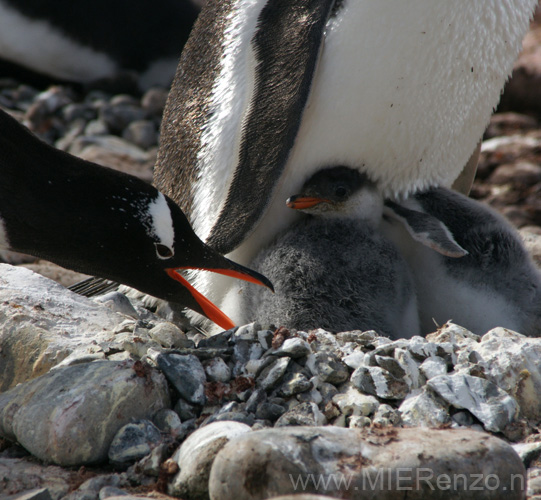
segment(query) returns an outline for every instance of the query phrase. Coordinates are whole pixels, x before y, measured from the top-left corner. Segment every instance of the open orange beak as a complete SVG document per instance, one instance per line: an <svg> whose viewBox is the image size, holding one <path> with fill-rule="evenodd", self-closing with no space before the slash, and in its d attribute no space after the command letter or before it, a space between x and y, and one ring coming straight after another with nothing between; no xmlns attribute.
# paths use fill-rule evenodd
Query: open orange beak
<svg viewBox="0 0 541 500"><path fill-rule="evenodd" d="M287 200L286 203L289 208L300 210L311 208L320 203L325 202L329 202L329 200L325 199L300 195L294 195Z"/></svg>
<svg viewBox="0 0 541 500"><path fill-rule="evenodd" d="M271 283L262 275L260 280L256 277L233 269L211 269L195 267L180 267L178 268L169 268L165 269L166 273L173 279L181 283L190 293L199 305L206 316L215 323L226 330L233 328L235 325L232 320L215 305L203 295L194 288L178 271L186 269L202 270L209 271L236 278L266 287L274 291Z"/></svg>

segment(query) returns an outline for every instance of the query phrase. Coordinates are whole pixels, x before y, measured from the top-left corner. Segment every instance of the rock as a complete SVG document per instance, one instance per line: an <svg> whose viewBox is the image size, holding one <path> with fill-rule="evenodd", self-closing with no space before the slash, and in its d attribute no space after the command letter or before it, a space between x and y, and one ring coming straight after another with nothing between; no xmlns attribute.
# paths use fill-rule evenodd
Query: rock
<svg viewBox="0 0 541 500"><path fill-rule="evenodd" d="M229 367L222 358L217 357L204 362L203 365L209 381L218 381L223 383L228 382L231 378L232 373Z"/></svg>
<svg viewBox="0 0 541 500"><path fill-rule="evenodd" d="M306 403L301 403L291 409L282 415L275 424L276 427L295 426L318 426L326 424L326 419L323 413L318 408L317 404L312 402L304 402Z"/></svg>
<svg viewBox="0 0 541 500"><path fill-rule="evenodd" d="M117 487L126 485L126 479L122 476L118 474L103 474L91 478L85 481L74 491L61 500L88 500L97 498L102 489L109 487Z"/></svg>
<svg viewBox="0 0 541 500"><path fill-rule="evenodd" d="M284 377L277 391L278 395L281 397L291 397L298 394L311 390L314 384L302 373L298 372L288 372Z"/></svg>
<svg viewBox="0 0 541 500"><path fill-rule="evenodd" d="M160 410L153 415L152 421L161 432L176 437L179 435L182 425L179 415L175 411L165 408Z"/></svg>
<svg viewBox="0 0 541 500"><path fill-rule="evenodd" d="M332 398L332 402L339 408L341 413L346 416L368 416L373 414L377 410L379 403L375 397L361 393L357 388L350 386L345 393L341 393L337 394Z"/></svg>
<svg viewBox="0 0 541 500"><path fill-rule="evenodd" d="M410 427L438 427L450 423L449 407L430 391L423 389L420 393L411 395L404 400L400 405L399 410L403 424Z"/></svg>
<svg viewBox="0 0 541 500"><path fill-rule="evenodd" d="M513 449L517 452L524 464L527 468L530 466L531 462L536 461L541 455L541 442L535 442L531 443L520 443L513 445Z"/></svg>
<svg viewBox="0 0 541 500"><path fill-rule="evenodd" d="M218 452L231 440L251 431L250 427L244 424L236 422L215 422L201 428L192 434L186 439L175 453L172 458L179 466L179 472L168 485L168 493L175 496L186 497L196 500L209 498L208 490L209 486L208 481L212 464Z"/></svg>
<svg viewBox="0 0 541 500"><path fill-rule="evenodd" d="M31 453L42 460L68 466L102 462L106 459L109 446L118 429L133 419L149 417L158 409L169 406L169 396L165 379L159 372L140 362L97 361L90 363L61 368L18 386L0 395L0 434L4 437L17 441Z"/></svg>
<svg viewBox="0 0 541 500"><path fill-rule="evenodd" d="M16 497L24 492L31 490L41 490L46 489L53 500L58 500L66 495L70 489L71 485L76 479L77 472L64 469L57 466L48 466L37 463L34 459L31 460L22 458L14 459L0 458L0 476L2 479L0 482L0 498L5 499L13 495Z"/></svg>
<svg viewBox="0 0 541 500"><path fill-rule="evenodd" d="M353 385L363 392L385 399L395 399L397 400L405 398L409 392L409 388L406 382L402 379L395 378L392 374L380 367L365 367L361 366L352 373L351 380Z"/></svg>
<svg viewBox="0 0 541 500"><path fill-rule="evenodd" d="M429 358L425 359L419 368L421 372L426 378L428 380L437 376L447 374L447 363L441 358L437 356L434 356Z"/></svg>
<svg viewBox="0 0 541 500"><path fill-rule="evenodd" d="M325 494L342 498L377 498L382 500L401 498L456 498L467 499L490 498L523 499L525 484L525 471L521 461L512 448L503 441L489 435L468 430L401 429L346 429L334 427L312 428L295 428L262 430L246 434L231 441L219 452L212 466L209 483L210 497L215 500L270 498L296 492Z"/></svg>
<svg viewBox="0 0 541 500"><path fill-rule="evenodd" d="M486 377L499 387L515 398L520 408L521 414L527 418L537 421L541 419L541 400L539 388L541 387L541 365L539 361L541 357L541 338L530 338L503 328L495 328L482 337L481 342L475 345L474 350L486 364Z"/></svg>
<svg viewBox="0 0 541 500"><path fill-rule="evenodd" d="M129 316L135 319L140 318L137 312L127 297L122 293L113 291L99 296L94 298L93 300L98 303L103 304L114 312Z"/></svg>
<svg viewBox="0 0 541 500"><path fill-rule="evenodd" d="M257 378L257 384L265 390L269 390L275 387L280 382L286 371L292 359L288 357L284 357L275 359L271 364L264 368Z"/></svg>
<svg viewBox="0 0 541 500"><path fill-rule="evenodd" d="M0 392L45 373L65 358L78 347L87 347L91 344L114 342L112 331L126 318L114 313L104 306L72 292L50 280L23 268L0 264Z"/></svg>
<svg viewBox="0 0 541 500"><path fill-rule="evenodd" d="M299 337L287 338L279 348L274 350L273 354L277 356L288 356L292 358L297 358L309 355L312 352L309 343Z"/></svg>
<svg viewBox="0 0 541 500"><path fill-rule="evenodd" d="M157 365L164 373L167 378L176 389L182 397L190 403L201 405L206 403L205 390L206 375L202 364L196 356L192 355L164 354L160 354L157 358Z"/></svg>
<svg viewBox="0 0 541 500"><path fill-rule="evenodd" d="M115 434L108 453L109 460L114 464L128 464L139 460L151 453L152 449L159 445L162 440L161 434L159 430L153 423L148 420L139 420L125 425Z"/></svg>
<svg viewBox="0 0 541 500"><path fill-rule="evenodd" d="M346 365L332 352L316 352L316 353L308 357L307 366L311 371L313 375L317 376L322 382L326 382L335 385L345 382L349 377L349 372Z"/></svg>
<svg viewBox="0 0 541 500"><path fill-rule="evenodd" d="M19 495L15 495L7 497L4 497L4 500L53 500L47 488L43 488L41 489L35 489L24 493Z"/></svg>
<svg viewBox="0 0 541 500"><path fill-rule="evenodd" d="M518 406L515 400L495 385L487 380L457 373L453 375L444 375L433 378L426 385L451 405L459 409L467 409L481 421L486 429L495 432L501 432L508 425L514 421L518 412Z"/></svg>
<svg viewBox="0 0 541 500"><path fill-rule="evenodd" d="M167 89L161 88L151 88L144 94L141 100L141 106L149 115L153 115L161 118L165 104L167 99L168 93Z"/></svg>
<svg viewBox="0 0 541 500"><path fill-rule="evenodd" d="M162 322L155 326L148 332L151 338L158 342L161 346L168 348L189 348L193 347L193 342L187 338L186 334L182 330L172 323L168 322Z"/></svg>

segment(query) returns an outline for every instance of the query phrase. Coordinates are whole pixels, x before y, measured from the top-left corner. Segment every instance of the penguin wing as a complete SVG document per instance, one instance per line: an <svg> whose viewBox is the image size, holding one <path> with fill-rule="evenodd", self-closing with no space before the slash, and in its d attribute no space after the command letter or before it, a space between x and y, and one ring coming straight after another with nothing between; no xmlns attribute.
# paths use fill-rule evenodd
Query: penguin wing
<svg viewBox="0 0 541 500"><path fill-rule="evenodd" d="M402 223L412 238L422 244L447 257L457 258L465 256L469 253L458 244L445 224L437 218L429 214L415 210L412 210L389 200L385 202L384 214Z"/></svg>
<svg viewBox="0 0 541 500"><path fill-rule="evenodd" d="M256 30L251 42L256 59L255 82L252 102L244 121L237 166L225 202L218 217L211 230L207 243L221 253L227 253L239 246L256 225L269 203L276 185L282 173L299 128L303 111L306 104L323 42L325 27L336 0L268 0L260 13Z"/></svg>

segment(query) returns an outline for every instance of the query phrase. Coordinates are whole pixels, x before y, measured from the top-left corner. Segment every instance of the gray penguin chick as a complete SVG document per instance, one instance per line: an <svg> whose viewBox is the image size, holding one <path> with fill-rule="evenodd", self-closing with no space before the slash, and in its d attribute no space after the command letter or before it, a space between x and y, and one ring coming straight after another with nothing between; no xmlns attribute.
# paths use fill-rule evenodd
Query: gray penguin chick
<svg viewBox="0 0 541 500"><path fill-rule="evenodd" d="M419 324L413 279L406 263L393 244L380 233L379 229L383 208L383 200L375 185L363 174L351 168L339 166L320 170L304 184L301 194L288 198L287 205L308 214L283 233L270 245L259 253L251 265L268 276L275 286L275 294L260 293L254 286L243 287L244 303L249 319L285 327L306 330L320 327L333 332L356 330L374 330L394 338L405 338L419 334Z"/></svg>
<svg viewBox="0 0 541 500"><path fill-rule="evenodd" d="M541 273L534 264L515 229L501 216L485 205L446 188L433 188L412 196L403 203L386 202L385 213L389 223L384 231L398 246L413 272L416 286L422 335L435 331L436 326L451 320L477 334L482 335L494 327L501 326L529 336L541 336ZM433 232L440 224L440 231Z"/></svg>

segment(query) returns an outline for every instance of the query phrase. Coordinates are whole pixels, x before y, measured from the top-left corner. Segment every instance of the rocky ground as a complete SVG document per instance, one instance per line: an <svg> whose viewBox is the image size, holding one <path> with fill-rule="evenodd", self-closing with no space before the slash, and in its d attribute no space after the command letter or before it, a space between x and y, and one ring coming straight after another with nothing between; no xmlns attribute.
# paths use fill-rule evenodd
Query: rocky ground
<svg viewBox="0 0 541 500"><path fill-rule="evenodd" d="M441 498L458 487L461 498L523 498L526 486L528 499L541 498L541 441L538 428L541 417L541 341L499 328L478 337L457 325L447 324L426 338L391 341L372 332L275 331L254 323L209 339L182 324L167 307L153 312L117 293L91 301L23 268L28 267L67 285L82 278L48 263L4 252L3 261L24 266L0 266L0 481L0 498L95 500L129 495L147 498L261 498L302 492L357 499L361 490L381 498L401 498L419 493L425 498ZM73 154L150 180L158 143L159 121L168 91L155 88L138 97L56 86L40 90L12 80L0 80L0 105L50 143ZM537 261L541 261L541 29L535 23L499 110L487 131L472 196L495 207L519 227Z"/></svg>

